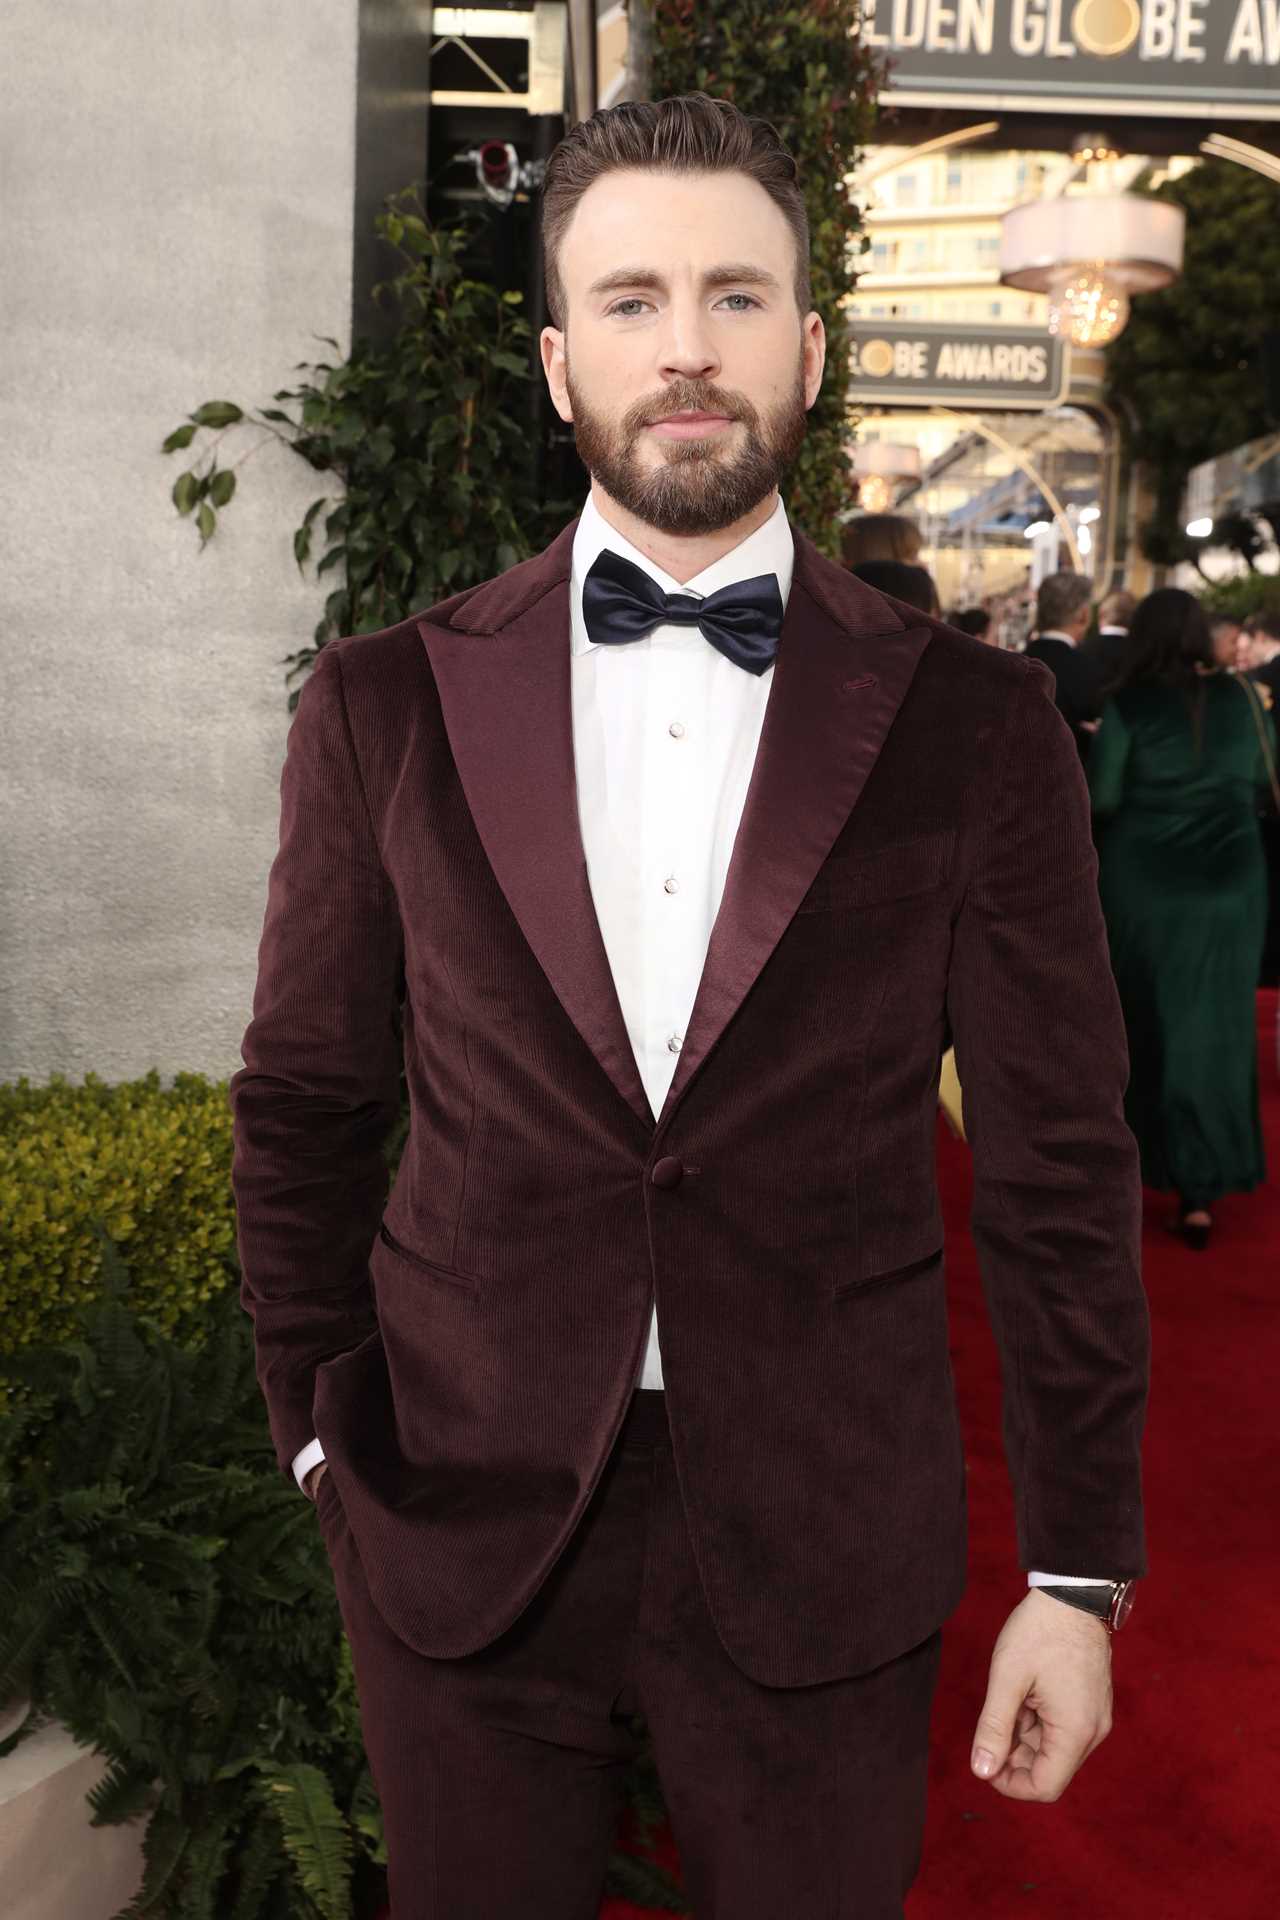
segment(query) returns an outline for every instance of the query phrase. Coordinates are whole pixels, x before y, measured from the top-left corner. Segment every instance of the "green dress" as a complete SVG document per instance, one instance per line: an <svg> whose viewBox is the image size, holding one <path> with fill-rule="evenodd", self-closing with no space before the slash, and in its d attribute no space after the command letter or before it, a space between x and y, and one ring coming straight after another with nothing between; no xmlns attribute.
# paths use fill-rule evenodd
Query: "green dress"
<svg viewBox="0 0 1280 1920"><path fill-rule="evenodd" d="M1208 1205L1225 1191L1251 1189L1266 1177L1259 1104L1255 1005L1267 913L1267 879L1256 808L1258 789L1267 778L1259 731L1247 692L1228 672L1207 674L1192 694L1154 681L1129 686L1108 701L1090 753L1088 773L1099 849L1099 887L1132 1060L1125 1115L1140 1145L1144 1183L1153 1188L1177 1190L1189 1207Z"/></svg>

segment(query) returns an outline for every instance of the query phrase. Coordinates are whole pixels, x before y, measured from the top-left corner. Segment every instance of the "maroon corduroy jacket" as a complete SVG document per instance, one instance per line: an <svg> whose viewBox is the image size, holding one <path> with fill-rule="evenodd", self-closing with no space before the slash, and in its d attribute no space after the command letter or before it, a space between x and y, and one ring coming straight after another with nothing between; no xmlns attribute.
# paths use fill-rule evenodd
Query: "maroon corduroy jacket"
<svg viewBox="0 0 1280 1920"><path fill-rule="evenodd" d="M794 1686L864 1672L928 1637L959 1601L965 1578L965 1474L949 1358L934 1147L940 1056L954 1035L978 1180L973 1222L1003 1372L1005 1432L1022 1566L1133 1577L1145 1572L1139 1465L1150 1333L1139 1269L1140 1186L1135 1145L1121 1114L1128 1058L1097 897L1085 781L1045 669L972 640L863 585L801 538L761 741L720 908L673 1082L655 1123L633 1057L591 899L576 811L570 701L569 527L544 554L389 630L330 643L304 688L290 730L253 1011L231 1092L242 1292L281 1470L317 1434L376 1603L394 1632L429 1657L457 1657L486 1646L514 1621L548 1575L590 1499L635 1385L655 1295L675 1465L710 1610L729 1656L760 1684ZM403 1051L412 1125L390 1198L381 1146L396 1114Z"/></svg>

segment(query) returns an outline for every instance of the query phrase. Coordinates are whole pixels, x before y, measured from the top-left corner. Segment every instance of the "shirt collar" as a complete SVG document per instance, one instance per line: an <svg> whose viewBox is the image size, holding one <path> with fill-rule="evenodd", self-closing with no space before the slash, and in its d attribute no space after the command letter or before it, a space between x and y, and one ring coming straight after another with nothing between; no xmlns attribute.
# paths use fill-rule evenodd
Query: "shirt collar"
<svg viewBox="0 0 1280 1920"><path fill-rule="evenodd" d="M681 592L703 596L767 572L776 575L783 606L787 604L794 566L794 541L781 496L768 520L726 554L685 583L677 582L611 526L597 507L593 493L588 495L573 540L570 589L572 651L575 656L594 649L596 644L589 639L582 613L582 585L589 568L605 547L643 569L667 594ZM686 630L695 638L700 637L693 628Z"/></svg>
<svg viewBox="0 0 1280 1920"><path fill-rule="evenodd" d="M1074 637L1059 630L1045 629L1040 632L1038 638L1055 640L1074 648L1078 645Z"/></svg>

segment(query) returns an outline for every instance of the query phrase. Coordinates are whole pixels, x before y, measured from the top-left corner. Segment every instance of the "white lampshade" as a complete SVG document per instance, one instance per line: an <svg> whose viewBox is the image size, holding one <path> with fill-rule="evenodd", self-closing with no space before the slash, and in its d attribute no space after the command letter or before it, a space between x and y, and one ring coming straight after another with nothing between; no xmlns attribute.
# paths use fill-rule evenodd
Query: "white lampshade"
<svg viewBox="0 0 1280 1920"><path fill-rule="evenodd" d="M1050 300L1050 331L1064 333L1081 346L1104 346L1121 332L1128 319L1130 296L1168 286L1181 272L1185 235L1185 211L1171 204L1132 194L1066 196L1023 203L1002 216L1000 281L1015 288L1046 293Z"/></svg>

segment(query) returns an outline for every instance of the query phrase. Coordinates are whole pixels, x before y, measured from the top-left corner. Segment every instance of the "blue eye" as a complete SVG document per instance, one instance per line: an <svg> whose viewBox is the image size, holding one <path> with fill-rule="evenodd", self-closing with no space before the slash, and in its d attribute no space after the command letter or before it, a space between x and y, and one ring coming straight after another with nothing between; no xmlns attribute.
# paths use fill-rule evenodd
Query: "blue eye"
<svg viewBox="0 0 1280 1920"><path fill-rule="evenodd" d="M638 296L627 296L613 303L606 311L606 317L632 318L637 316L648 308L650 303ZM743 293L732 293L722 297L717 304L722 307L731 302L743 303L729 309L736 313L743 313L759 308L761 303L753 296Z"/></svg>

